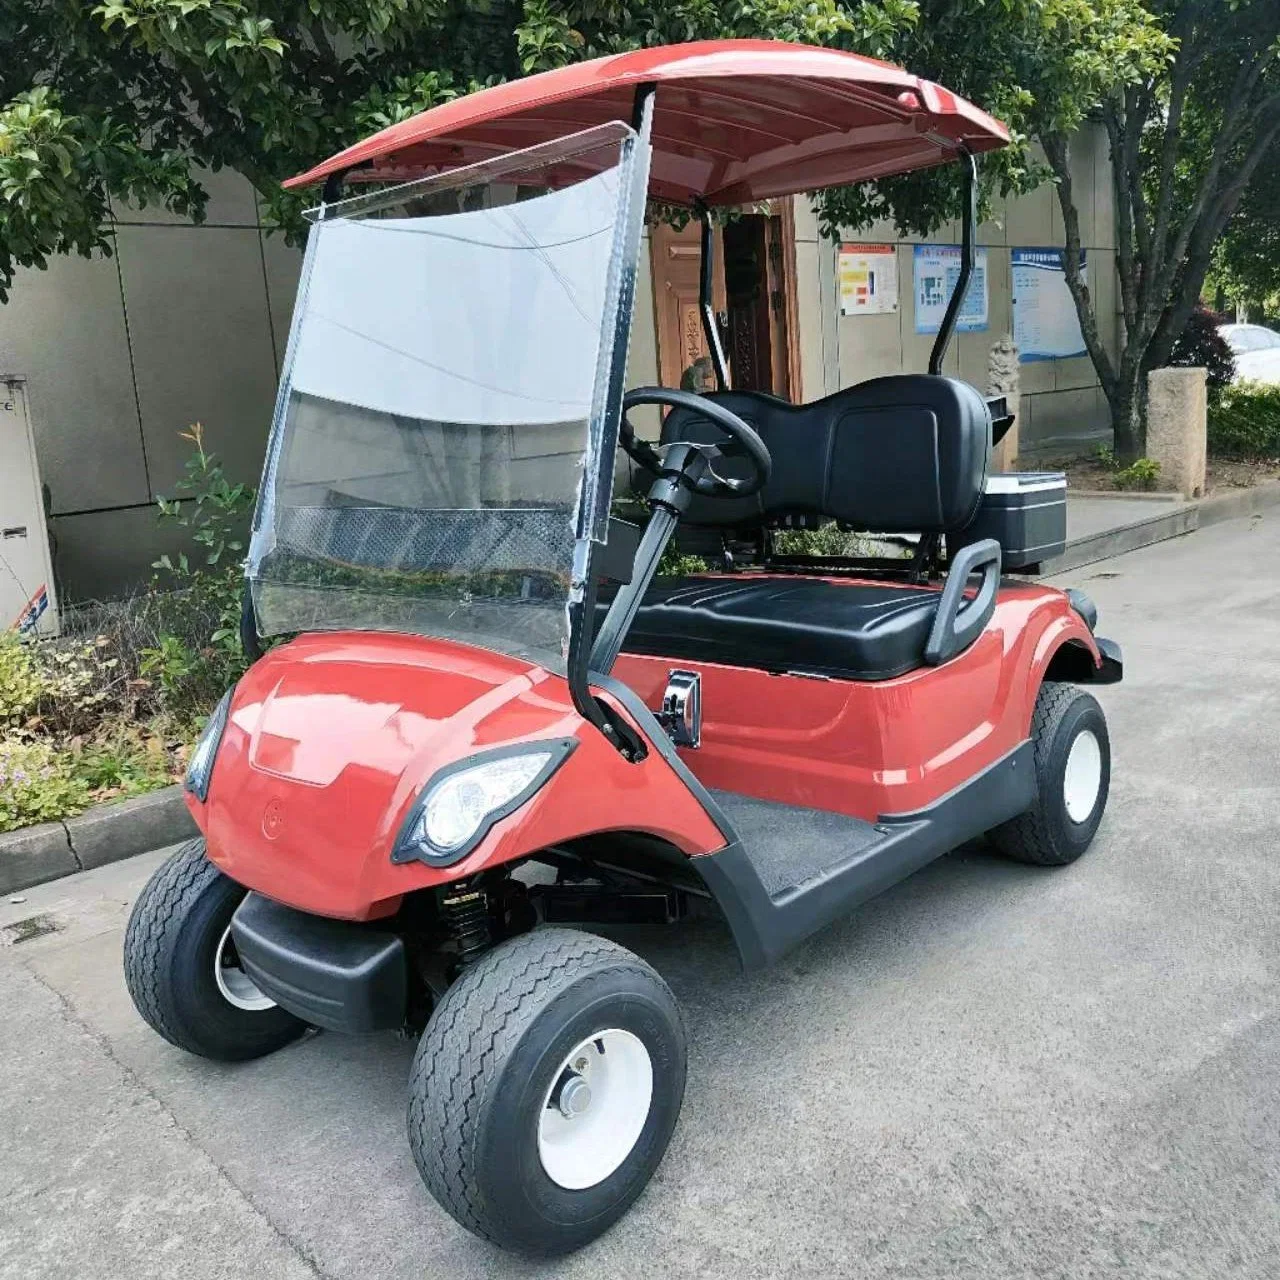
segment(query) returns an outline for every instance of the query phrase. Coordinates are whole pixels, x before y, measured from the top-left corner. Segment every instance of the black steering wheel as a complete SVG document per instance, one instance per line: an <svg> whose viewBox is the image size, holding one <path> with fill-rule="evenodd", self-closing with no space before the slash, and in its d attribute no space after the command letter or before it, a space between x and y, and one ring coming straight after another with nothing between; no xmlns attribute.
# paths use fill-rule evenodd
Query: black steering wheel
<svg viewBox="0 0 1280 1280"><path fill-rule="evenodd" d="M682 484L705 496L729 498L749 496L758 492L768 480L771 469L771 456L760 436L747 422L718 402L694 393L654 386L636 388L624 394L619 440L626 453L643 468L656 476L676 474ZM627 416L630 410L644 404L686 409L712 422L736 448L726 449L719 443L704 444L691 441L670 441L656 448L647 441L637 438ZM713 468L714 459L726 456L745 456L751 464L753 474L741 480L718 475ZM701 457L701 465L690 466L695 454Z"/></svg>

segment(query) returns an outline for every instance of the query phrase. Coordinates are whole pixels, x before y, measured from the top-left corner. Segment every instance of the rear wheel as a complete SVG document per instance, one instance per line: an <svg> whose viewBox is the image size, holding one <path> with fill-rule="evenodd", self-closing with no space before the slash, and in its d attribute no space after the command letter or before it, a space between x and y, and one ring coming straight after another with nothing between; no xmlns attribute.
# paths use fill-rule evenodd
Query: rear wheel
<svg viewBox="0 0 1280 1280"><path fill-rule="evenodd" d="M270 1053L303 1035L307 1025L263 995L240 966L230 930L231 919L246 891L207 861L203 839L196 839L183 846L153 874L134 905L125 934L124 961L126 984L137 1010L153 1029L176 1046L205 1057L227 1061L247 1060Z"/></svg>
<svg viewBox="0 0 1280 1280"><path fill-rule="evenodd" d="M992 844L1006 856L1037 865L1065 865L1079 858L1091 844L1102 817L1109 792L1110 758L1109 738L1103 710L1093 696L1067 683L1045 682L1038 695L1032 725L1037 795L1031 809L987 833Z"/></svg>
<svg viewBox="0 0 1280 1280"><path fill-rule="evenodd" d="M503 1247L538 1256L568 1253L599 1235L623 1214L649 1181L665 1151L683 1100L687 1050L678 1009L666 983L641 959L606 939L566 929L543 928L500 945L461 975L436 1009L417 1050L410 1079L409 1136L415 1160L429 1191L460 1224Z"/></svg>

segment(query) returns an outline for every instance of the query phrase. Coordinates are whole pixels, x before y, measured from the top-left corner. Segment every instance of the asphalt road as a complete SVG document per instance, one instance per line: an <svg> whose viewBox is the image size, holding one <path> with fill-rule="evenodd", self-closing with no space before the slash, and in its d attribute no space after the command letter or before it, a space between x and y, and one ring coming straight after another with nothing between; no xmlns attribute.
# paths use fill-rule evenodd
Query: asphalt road
<svg viewBox="0 0 1280 1280"><path fill-rule="evenodd" d="M1220 526L1071 574L1100 604L1101 631L1124 644L1128 680L1101 693L1112 726L1115 766L1110 810L1093 850L1076 866L1055 872L1011 865L977 850L953 854L837 925L763 976L741 976L727 936L711 922L629 939L668 978L685 1010L691 1043L690 1083L682 1119L658 1177L627 1218L602 1240L561 1264L539 1266L508 1258L463 1232L423 1192L404 1138L404 1085L412 1046L396 1039L317 1036L262 1062L230 1069L188 1057L158 1040L131 1010L118 960L127 905L158 859L153 855L29 891L23 904L0 903L0 925L44 915L57 931L0 948L0 1277L43 1277L527 1277L779 1276L934 1277L1277 1277L1280 1267L1280 516Z"/></svg>

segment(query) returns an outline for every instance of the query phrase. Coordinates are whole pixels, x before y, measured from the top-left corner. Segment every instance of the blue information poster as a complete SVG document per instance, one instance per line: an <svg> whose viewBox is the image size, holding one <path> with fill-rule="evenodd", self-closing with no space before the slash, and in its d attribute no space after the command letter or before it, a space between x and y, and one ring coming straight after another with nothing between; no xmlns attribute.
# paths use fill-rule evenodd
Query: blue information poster
<svg viewBox="0 0 1280 1280"><path fill-rule="evenodd" d="M1065 280L1065 250L1056 247L1012 249L1013 337L1023 363L1085 355L1086 350L1075 305ZM1086 265L1085 250L1080 250L1080 273L1085 277Z"/></svg>
<svg viewBox="0 0 1280 1280"><path fill-rule="evenodd" d="M913 265L915 312L915 333L920 334L936 334L939 330L949 301L960 275L961 263L961 247L955 245L919 244L914 246ZM989 310L987 249L976 249L974 269L958 316L957 329L961 331L984 331L988 328Z"/></svg>

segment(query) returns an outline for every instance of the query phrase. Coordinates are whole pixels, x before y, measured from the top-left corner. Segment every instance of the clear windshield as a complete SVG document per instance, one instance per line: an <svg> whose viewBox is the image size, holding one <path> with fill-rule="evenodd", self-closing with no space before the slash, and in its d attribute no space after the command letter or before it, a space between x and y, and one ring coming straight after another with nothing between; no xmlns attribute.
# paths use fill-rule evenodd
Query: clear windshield
<svg viewBox="0 0 1280 1280"><path fill-rule="evenodd" d="M312 228L248 565L262 634L333 628L386 629L440 636L548 661L566 652L576 556L609 498L594 489L612 470L603 430L619 307L619 258L626 259L632 150L613 137L618 165L565 189L520 200L517 186L492 182L430 197L454 211L429 216L327 217ZM397 212L420 210L424 200L404 200Z"/></svg>

